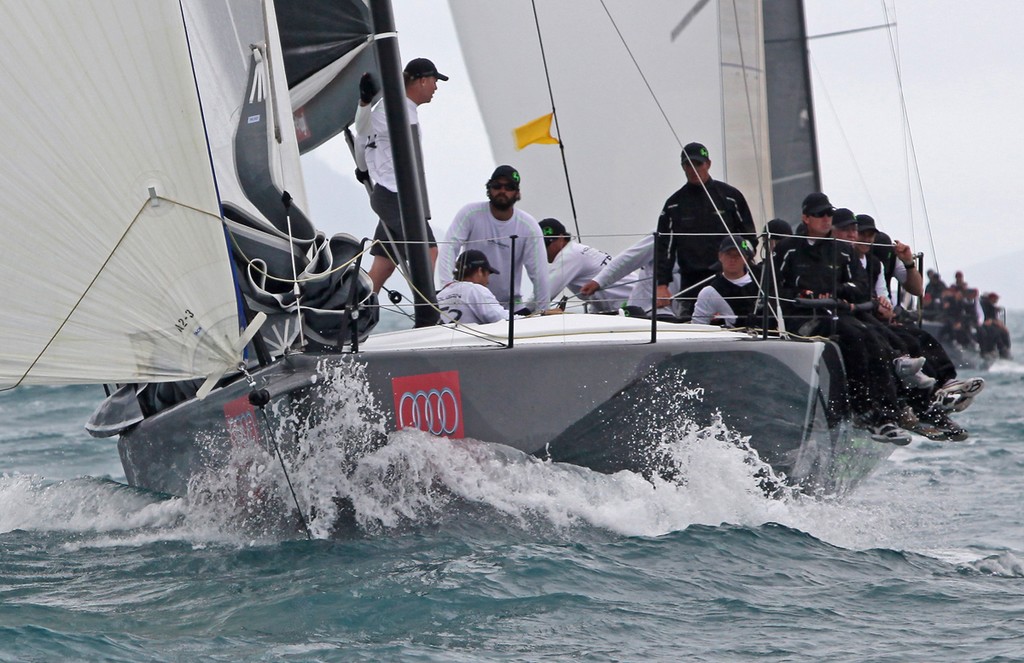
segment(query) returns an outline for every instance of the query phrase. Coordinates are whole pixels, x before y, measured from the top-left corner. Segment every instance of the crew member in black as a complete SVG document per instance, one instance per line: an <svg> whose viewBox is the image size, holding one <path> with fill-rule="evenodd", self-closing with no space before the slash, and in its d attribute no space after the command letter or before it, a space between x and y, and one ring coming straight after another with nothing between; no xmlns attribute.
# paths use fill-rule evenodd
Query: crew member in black
<svg viewBox="0 0 1024 663"><path fill-rule="evenodd" d="M696 296L693 287L715 274L711 266L717 261L717 249L723 237L736 234L741 240L754 241L755 228L749 207L742 193L734 187L711 178L709 173L711 162L707 148L699 143L690 143L682 150L682 166L688 182L666 200L657 224L659 235L656 252L656 275L658 307L670 304L669 284L673 281L673 268L678 264L681 281L682 297L692 302Z"/></svg>
<svg viewBox="0 0 1024 663"><path fill-rule="evenodd" d="M719 324L728 327L748 327L753 325L753 318L758 301L759 288L748 272L748 266L753 264L754 253L750 242L736 238L727 237L722 240L718 250L719 263L714 266L722 271L709 284L700 290L695 305L691 322L702 324Z"/></svg>
<svg viewBox="0 0 1024 663"><path fill-rule="evenodd" d="M911 437L896 424L900 409L897 396L891 349L882 345L874 334L868 332L865 325L852 314L852 303L865 301L869 296L854 280L852 263L856 260L848 246L831 240L832 214L834 209L824 193L812 193L805 198L802 207L802 220L807 232L807 237L794 237L777 244L774 260L778 270L777 283L783 302L783 309L788 328L797 323L801 335L832 336L839 346L847 373L851 405L855 416L855 424L868 427L873 439L904 445L909 443ZM796 298L837 300L835 304L825 315L797 306Z"/></svg>

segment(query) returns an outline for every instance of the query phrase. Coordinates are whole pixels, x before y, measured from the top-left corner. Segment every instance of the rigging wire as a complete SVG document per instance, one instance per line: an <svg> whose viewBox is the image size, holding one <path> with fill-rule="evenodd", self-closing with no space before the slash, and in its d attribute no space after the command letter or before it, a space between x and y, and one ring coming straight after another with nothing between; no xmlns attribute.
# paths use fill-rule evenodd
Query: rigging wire
<svg viewBox="0 0 1024 663"><path fill-rule="evenodd" d="M917 190L921 204L924 218L925 229L931 252L933 265L939 270L938 258L937 254L921 178L919 161L917 157L906 101L905 89L903 84L901 63L896 32L897 22L894 14L890 20L889 9L886 2L882 0L882 6L888 28L887 32L895 73L900 102L901 116L904 126L905 158L908 186L908 204L911 216L911 226L912 240L916 242L915 225L913 221L913 205L910 188L912 174L917 184ZM893 15L896 11L894 5L892 9Z"/></svg>
<svg viewBox="0 0 1024 663"><path fill-rule="evenodd" d="M536 0L531 0L532 9L546 82L551 107L551 111L556 130L567 190L573 221L577 236L580 236L580 230L569 173L563 140L555 105L551 81L536 4Z"/></svg>
<svg viewBox="0 0 1024 663"><path fill-rule="evenodd" d="M764 173L762 169L763 157L761 150L761 143L757 138L758 134L754 123L755 114L751 98L748 77L748 69L743 48L744 44L740 33L740 19L736 0L731 3L733 14L736 42L740 60L740 70L742 74L744 98L746 106L748 123L756 167L755 172L757 177L758 195L760 204L759 208L763 217L767 217L767 202L765 198ZM765 73L763 68L757 71L759 78Z"/></svg>

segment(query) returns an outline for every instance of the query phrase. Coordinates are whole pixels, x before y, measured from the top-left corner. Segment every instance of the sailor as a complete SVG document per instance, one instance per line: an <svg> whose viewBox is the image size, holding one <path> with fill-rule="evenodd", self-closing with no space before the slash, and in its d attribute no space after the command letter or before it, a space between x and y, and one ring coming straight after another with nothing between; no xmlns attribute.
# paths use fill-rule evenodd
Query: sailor
<svg viewBox="0 0 1024 663"><path fill-rule="evenodd" d="M650 318L654 292L655 261L654 256L655 242L653 233L647 235L615 257L595 276L581 287L580 295L589 296L598 291L613 284L632 285L624 309L627 316ZM669 304L656 309L655 315L659 320L678 321L675 313ZM673 280L668 286L670 294L674 297L679 290L679 274L678 265L674 265Z"/></svg>
<svg viewBox="0 0 1024 663"><path fill-rule="evenodd" d="M720 324L726 327L743 327L750 326L757 302L759 290L748 271L748 265L752 264L754 253L749 241L726 236L721 242L718 251L718 256L721 272L706 286L700 290L695 305L691 322L701 324Z"/></svg>
<svg viewBox="0 0 1024 663"><path fill-rule="evenodd" d="M743 240L754 241L755 228L749 207L743 195L738 189L710 177L711 162L707 148L702 143L688 143L682 150L681 162L687 182L666 200L658 220L657 263L657 282L659 306L667 305L672 295L667 286L672 282L674 266L678 266L681 278L680 289L684 293L715 274L711 267L717 259L717 248L723 236L740 235Z"/></svg>
<svg viewBox="0 0 1024 663"><path fill-rule="evenodd" d="M464 249L477 249L486 255L490 264L499 268L503 278L490 280L488 287L502 305L524 313L543 309L550 302L551 296L546 248L539 225L531 215L515 207L520 198L521 174L509 164L496 167L486 185L488 201L468 204L458 211L449 228L440 252L438 271L444 281L454 268L456 256ZM521 294L522 271L524 266L533 286L533 299L524 303ZM515 258L516 270L512 269L512 236L517 236L515 243ZM510 275L514 282L510 292Z"/></svg>
<svg viewBox="0 0 1024 663"><path fill-rule="evenodd" d="M998 306L999 296L996 292L990 292L983 295L980 300L984 315L984 320L978 331L979 347L983 355L990 357L997 356L1004 359L1011 359L1012 355L1010 351L1011 343L1008 329L1004 322L1004 313L1002 307Z"/></svg>
<svg viewBox="0 0 1024 663"><path fill-rule="evenodd" d="M440 323L486 323L497 322L508 318L508 312L497 300L487 286L492 274L500 274L490 264L486 256L482 251L471 249L464 252L457 257L453 274L455 280L448 283L437 294L437 300L441 313Z"/></svg>
<svg viewBox="0 0 1024 663"><path fill-rule="evenodd" d="M773 252L778 243L788 237L793 235L793 231L791 225L785 220L781 218L774 218L767 223L766 226L770 240L769 251Z"/></svg>
<svg viewBox="0 0 1024 663"><path fill-rule="evenodd" d="M383 102L378 103L370 111L370 105L377 91L376 84L369 73L364 75L360 83L360 101L355 120L361 150L357 150L357 177L360 177L360 153L373 186L370 199L371 205L379 220L370 252L374 257L369 273L375 292L379 292L382 286L393 273L398 263L405 261L404 241L405 237L401 219L390 136ZM422 167L422 160L417 106L430 103L437 89L437 81L448 81L448 76L440 73L432 62L425 58L417 58L408 62L404 71L406 108L413 133L413 143L420 169L420 184L423 200L427 236L432 271L437 258L437 244L428 221L431 217Z"/></svg>
<svg viewBox="0 0 1024 663"><path fill-rule="evenodd" d="M831 241L833 207L825 193L811 193L802 202L802 220L808 235L790 238L778 244L773 259L778 271L777 281L787 322L804 322L799 328L801 335L832 336L838 345L847 371L851 406L854 413L854 424L869 429L874 440L903 445L910 443L910 436L895 423L901 409L898 400L891 355L853 314L853 302L865 301L868 296L854 281L851 265L855 260L849 247ZM798 299L828 299L832 304L826 315L809 314L808 309L798 306Z"/></svg>
<svg viewBox="0 0 1024 663"><path fill-rule="evenodd" d="M874 218L866 214L856 214L858 234L858 241L867 243L871 248L871 252L878 261L878 267L887 293L894 305L899 303L891 294L890 279L895 278L905 291L917 297L923 296L924 288L923 278L917 268L917 264L911 247L897 240L893 241L888 235L878 232Z"/></svg>
<svg viewBox="0 0 1024 663"><path fill-rule="evenodd" d="M937 380L921 371L926 360L920 356L920 346L916 339L897 332L892 323L894 316L893 308L883 281L881 260L872 253L872 243L859 241L859 221L850 209L842 208L834 210L832 221L832 235L850 247L856 260L851 266L854 280L863 292L870 293L877 305L872 311L860 311L855 314L865 324L868 332L875 335L881 345L895 351L893 362L895 374L907 389L924 389L929 395ZM909 414L900 422L904 427L910 423L916 423Z"/></svg>
<svg viewBox="0 0 1024 663"><path fill-rule="evenodd" d="M626 303L633 286L627 283L614 283L600 290L600 294L593 293L583 294L582 287L591 282L612 259L610 255L600 250L573 240L562 223L555 218L546 218L539 222L544 238L550 270L550 285L552 294L556 296L567 288L585 302L587 313L617 313Z"/></svg>

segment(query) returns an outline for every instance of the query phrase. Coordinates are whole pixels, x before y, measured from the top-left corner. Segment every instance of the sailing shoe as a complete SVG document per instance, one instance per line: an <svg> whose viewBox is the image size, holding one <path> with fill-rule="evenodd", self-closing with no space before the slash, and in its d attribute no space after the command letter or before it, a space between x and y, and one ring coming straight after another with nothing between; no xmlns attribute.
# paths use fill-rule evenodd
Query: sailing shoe
<svg viewBox="0 0 1024 663"><path fill-rule="evenodd" d="M910 406L907 406L899 413L898 422L899 427L909 431L919 424L919 420L913 410Z"/></svg>
<svg viewBox="0 0 1024 663"><path fill-rule="evenodd" d="M928 376L919 370L917 373L906 376L901 376L901 381L904 386L910 389L924 389L931 390L934 386L936 382L935 378Z"/></svg>
<svg viewBox="0 0 1024 663"><path fill-rule="evenodd" d="M903 355L893 360L895 373L899 378L906 378L916 374L922 369L925 363L925 358L921 357L912 358L907 355Z"/></svg>
<svg viewBox="0 0 1024 663"><path fill-rule="evenodd" d="M892 443L900 446L904 446L910 443L911 437L907 432L898 427L895 423L890 422L886 422L879 425L869 427L868 429L871 433L871 438L876 441Z"/></svg>
<svg viewBox="0 0 1024 663"><path fill-rule="evenodd" d="M933 400L933 405L945 411L962 411L970 405L974 397L984 389L985 384L982 378L975 377L967 380L949 380L936 390Z"/></svg>
<svg viewBox="0 0 1024 663"><path fill-rule="evenodd" d="M946 439L954 441L963 441L969 438L969 432L951 419L946 412L934 406L920 416L921 423L929 424L946 434Z"/></svg>
<svg viewBox="0 0 1024 663"><path fill-rule="evenodd" d="M920 419L917 424L906 429L911 432L922 436L933 441L944 441L950 438L948 433L934 424Z"/></svg>

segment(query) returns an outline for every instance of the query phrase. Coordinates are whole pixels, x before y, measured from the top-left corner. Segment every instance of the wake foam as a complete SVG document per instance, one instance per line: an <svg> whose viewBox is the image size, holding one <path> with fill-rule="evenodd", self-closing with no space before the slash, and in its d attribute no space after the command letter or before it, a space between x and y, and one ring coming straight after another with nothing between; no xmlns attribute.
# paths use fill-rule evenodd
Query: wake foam
<svg viewBox="0 0 1024 663"><path fill-rule="evenodd" d="M177 525L185 514L184 500L167 499L108 480L85 478L55 482L28 475L2 475L0 479L0 534L18 530L78 532L120 532L143 528L162 528Z"/></svg>

